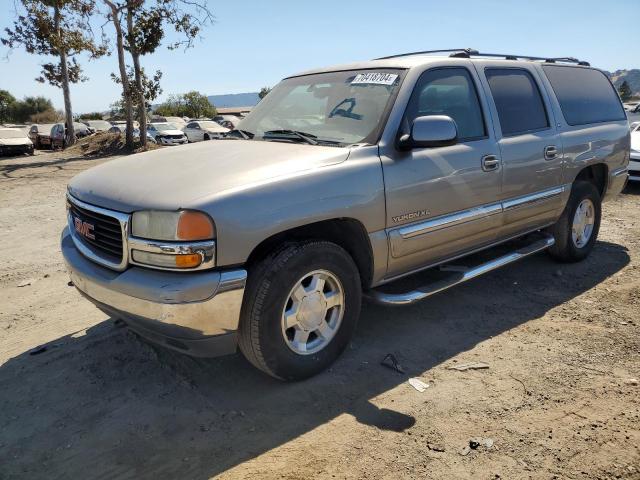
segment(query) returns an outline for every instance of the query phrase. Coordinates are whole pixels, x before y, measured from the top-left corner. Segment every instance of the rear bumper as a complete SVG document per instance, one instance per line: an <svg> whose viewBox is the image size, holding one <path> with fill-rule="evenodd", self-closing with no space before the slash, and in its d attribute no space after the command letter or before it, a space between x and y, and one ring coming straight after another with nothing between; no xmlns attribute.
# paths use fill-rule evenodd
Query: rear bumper
<svg viewBox="0 0 640 480"><path fill-rule="evenodd" d="M165 272L135 267L131 267L123 272L117 272L96 264L85 257L77 250L66 227L61 236L61 250L72 281L78 290L99 308L109 314L122 319L130 328L151 341L193 356L212 357L234 353L237 345L236 332L238 328L247 272L241 269L223 271L181 272Z"/></svg>
<svg viewBox="0 0 640 480"><path fill-rule="evenodd" d="M629 173L628 168L627 166L619 168L611 172L609 176L608 184L605 195L604 201L612 200L624 189L629 178Z"/></svg>

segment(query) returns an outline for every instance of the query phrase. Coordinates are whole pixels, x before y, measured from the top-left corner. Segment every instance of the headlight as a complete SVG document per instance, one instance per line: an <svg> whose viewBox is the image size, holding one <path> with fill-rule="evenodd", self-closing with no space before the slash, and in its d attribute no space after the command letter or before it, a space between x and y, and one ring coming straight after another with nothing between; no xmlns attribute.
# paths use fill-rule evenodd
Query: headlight
<svg viewBox="0 0 640 480"><path fill-rule="evenodd" d="M214 223L208 215L197 211L186 210L177 212L161 211L140 211L133 214L131 227L133 236L146 239L172 241L196 241L213 239L216 235Z"/></svg>

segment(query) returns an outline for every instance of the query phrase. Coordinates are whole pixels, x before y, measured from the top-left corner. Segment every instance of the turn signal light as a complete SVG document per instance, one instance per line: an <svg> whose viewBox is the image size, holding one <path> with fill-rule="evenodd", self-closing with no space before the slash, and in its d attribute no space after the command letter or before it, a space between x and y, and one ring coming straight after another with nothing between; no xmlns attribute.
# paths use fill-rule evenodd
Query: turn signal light
<svg viewBox="0 0 640 480"><path fill-rule="evenodd" d="M207 240L215 237L215 232L212 222L208 216L202 212L192 211L183 211L180 215L177 227L176 237L180 240Z"/></svg>
<svg viewBox="0 0 640 480"><path fill-rule="evenodd" d="M203 256L198 253L173 255L171 254L161 254L148 252L137 250L132 250L132 256L134 261L142 264L166 268L178 268L183 269L199 267L203 260Z"/></svg>

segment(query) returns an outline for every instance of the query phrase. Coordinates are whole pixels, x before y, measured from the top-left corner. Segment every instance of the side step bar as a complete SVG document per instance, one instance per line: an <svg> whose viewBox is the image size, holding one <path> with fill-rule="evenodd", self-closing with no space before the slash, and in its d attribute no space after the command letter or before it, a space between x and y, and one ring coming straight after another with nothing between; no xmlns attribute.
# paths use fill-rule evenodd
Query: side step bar
<svg viewBox="0 0 640 480"><path fill-rule="evenodd" d="M424 286L411 291L400 293L387 293L373 289L363 293L365 297L378 304L398 306L412 304L454 286L467 281L494 270L551 247L555 242L554 238L548 234L544 237L533 242L512 252L466 270L454 272L450 277Z"/></svg>

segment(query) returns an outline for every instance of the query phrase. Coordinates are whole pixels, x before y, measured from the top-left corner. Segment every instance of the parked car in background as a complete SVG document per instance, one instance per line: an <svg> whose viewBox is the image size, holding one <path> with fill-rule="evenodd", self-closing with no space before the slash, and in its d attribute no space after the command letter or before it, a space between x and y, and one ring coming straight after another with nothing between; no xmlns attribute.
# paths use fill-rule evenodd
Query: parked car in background
<svg viewBox="0 0 640 480"><path fill-rule="evenodd" d="M113 126L108 121L102 120L89 120L82 122L95 132L100 132L107 131Z"/></svg>
<svg viewBox="0 0 640 480"><path fill-rule="evenodd" d="M50 146L52 150L59 148L63 149L66 148L66 136L65 132L66 128L64 123L57 123L52 127L51 132L51 144Z"/></svg>
<svg viewBox="0 0 640 480"><path fill-rule="evenodd" d="M146 133L147 140L153 143L156 143L156 140L152 133L150 133L148 129ZM133 134L135 140L140 138L140 129L137 128L133 130Z"/></svg>
<svg viewBox="0 0 640 480"><path fill-rule="evenodd" d="M183 131L178 129L173 123L161 122L153 122L147 125L147 132L155 139L157 144L164 145L178 145L188 143L187 138Z"/></svg>
<svg viewBox="0 0 640 480"><path fill-rule="evenodd" d="M92 134L96 131L92 128L83 123L77 122L73 122L74 129L74 133L77 139L82 138L83 138Z"/></svg>
<svg viewBox="0 0 640 480"><path fill-rule="evenodd" d="M211 120L205 121L202 120L198 121L192 121L186 124L187 125L182 129L190 142L206 141L207 140L222 138L229 129L222 126L216 122Z"/></svg>
<svg viewBox="0 0 640 480"><path fill-rule="evenodd" d="M126 121L116 120L118 121L114 121L110 122L112 126L116 126L120 127L123 132L126 127ZM134 120L133 123L133 127L135 128L139 128L139 122Z"/></svg>
<svg viewBox="0 0 640 480"><path fill-rule="evenodd" d="M640 108L640 102L634 102L628 102L623 104L624 108L625 111L630 112L636 112L638 108L639 106Z"/></svg>
<svg viewBox="0 0 640 480"><path fill-rule="evenodd" d="M629 179L633 181L640 181L640 122L637 123L631 132L631 147L629 169Z"/></svg>
<svg viewBox="0 0 640 480"><path fill-rule="evenodd" d="M242 119L235 115L215 115L213 120L218 123L222 126L230 130L236 129L238 124Z"/></svg>
<svg viewBox="0 0 640 480"><path fill-rule="evenodd" d="M55 124L35 124L30 127L29 131L28 136L34 145L34 148L38 149L42 149L43 147L50 148L51 146L51 131L54 125Z"/></svg>
<svg viewBox="0 0 640 480"><path fill-rule="evenodd" d="M109 133L113 133L118 134L125 132L126 126L127 125L123 125L119 124L118 125L114 125L109 128L108 131Z"/></svg>
<svg viewBox="0 0 640 480"><path fill-rule="evenodd" d="M5 155L15 155L27 153L34 156L34 145L23 130L16 128L0 128L0 156Z"/></svg>
<svg viewBox="0 0 640 480"><path fill-rule="evenodd" d="M187 123L183 117L167 116L169 117L155 116L152 123L171 123L175 125L178 129L182 129Z"/></svg>
<svg viewBox="0 0 640 480"><path fill-rule="evenodd" d="M321 68L288 77L278 84L226 139L181 150L165 149L131 156L86 170L71 180L67 191L68 225L61 237L61 250L74 285L98 307L153 342L195 356L212 356L240 351L256 367L278 379L297 380L314 375L330 365L350 343L359 316L362 296L384 305L408 305L545 249L559 262L576 262L608 252L595 248L604 201L615 198L627 182L630 131L620 99L606 74L576 59L493 55L467 49L438 55L406 54L365 62ZM409 275L453 262L457 269L434 270L435 277ZM498 286L493 279L484 282L484 295L489 299ZM460 259L485 249L483 258ZM526 295L525 278L514 291Z"/></svg>

